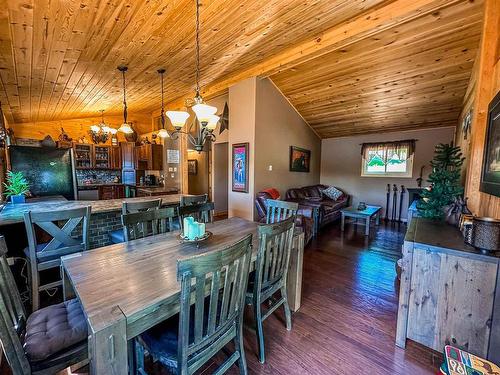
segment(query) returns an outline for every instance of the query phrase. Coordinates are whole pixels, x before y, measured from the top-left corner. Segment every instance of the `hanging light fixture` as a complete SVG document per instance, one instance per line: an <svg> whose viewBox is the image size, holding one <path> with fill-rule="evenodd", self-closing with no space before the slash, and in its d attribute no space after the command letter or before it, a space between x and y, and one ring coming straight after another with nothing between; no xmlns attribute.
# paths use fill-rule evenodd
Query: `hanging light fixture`
<svg viewBox="0 0 500 375"><path fill-rule="evenodd" d="M167 111L166 114L172 123L175 131L171 133L165 130L173 139L177 139L179 133L183 133L187 135L190 142L196 151L201 152L205 144L208 139L214 141L216 138L213 132L220 118L215 115L217 108L204 103L203 99L200 93L200 34L200 5L199 0L196 0L196 30L195 37L196 44L195 48L196 52L196 93L194 99L195 104L192 109L199 124L196 136L193 136L190 131L182 131L190 114L183 111ZM162 129L164 129L163 102L163 73L159 72L162 78Z"/></svg>
<svg viewBox="0 0 500 375"><path fill-rule="evenodd" d="M103 114L105 110L100 110L101 114L101 122L96 125L91 125L89 133L93 142L96 144L102 143L106 143L109 138L110 134L112 135L116 134L116 130L108 126L104 121Z"/></svg>
<svg viewBox="0 0 500 375"><path fill-rule="evenodd" d="M129 67L121 65L116 68L122 73L123 100L123 104L124 108L123 113L124 121L123 123L118 130L126 134L130 134L134 132L134 131L129 123L127 123L127 108L126 97L125 78L125 74Z"/></svg>
<svg viewBox="0 0 500 375"><path fill-rule="evenodd" d="M164 94L163 75L166 70L162 68L158 70L159 75L160 73L161 83L161 113L160 117L161 121L161 128L158 133L158 137L165 138L170 136L168 132L165 128L165 121L164 100Z"/></svg>

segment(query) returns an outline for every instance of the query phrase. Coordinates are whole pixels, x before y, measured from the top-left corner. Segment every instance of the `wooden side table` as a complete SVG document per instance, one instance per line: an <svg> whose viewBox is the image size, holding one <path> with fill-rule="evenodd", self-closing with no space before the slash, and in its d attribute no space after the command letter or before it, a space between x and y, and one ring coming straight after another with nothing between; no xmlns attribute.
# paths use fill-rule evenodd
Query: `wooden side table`
<svg viewBox="0 0 500 375"><path fill-rule="evenodd" d="M376 224L377 225L381 224L380 223L381 206L367 205L366 210L359 210L352 206L346 208L341 210L341 230L344 231L345 221L345 217L350 217L356 219L355 225L359 225L357 218L362 220L365 226L365 236L369 236L370 224L372 218L375 218Z"/></svg>

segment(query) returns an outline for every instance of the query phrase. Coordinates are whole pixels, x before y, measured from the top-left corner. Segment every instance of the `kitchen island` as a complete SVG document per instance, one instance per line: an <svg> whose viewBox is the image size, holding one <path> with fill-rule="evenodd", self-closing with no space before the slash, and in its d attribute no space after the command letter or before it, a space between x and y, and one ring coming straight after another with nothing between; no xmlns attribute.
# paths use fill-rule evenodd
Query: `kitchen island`
<svg viewBox="0 0 500 375"><path fill-rule="evenodd" d="M68 201L61 197L60 199L52 199L44 201L26 202L28 203L13 205L9 203L5 205L0 214L0 231L5 231L7 226L24 222L23 216L25 212L32 211L54 211L91 206L91 214L89 236L90 248L95 248L111 244L108 234L112 231L122 228L121 221L121 216L122 204L124 201L131 202L138 202L153 199L150 197L141 197L121 199L78 201ZM179 204L181 194L165 194L153 197L156 199L162 199L162 206L174 206Z"/></svg>

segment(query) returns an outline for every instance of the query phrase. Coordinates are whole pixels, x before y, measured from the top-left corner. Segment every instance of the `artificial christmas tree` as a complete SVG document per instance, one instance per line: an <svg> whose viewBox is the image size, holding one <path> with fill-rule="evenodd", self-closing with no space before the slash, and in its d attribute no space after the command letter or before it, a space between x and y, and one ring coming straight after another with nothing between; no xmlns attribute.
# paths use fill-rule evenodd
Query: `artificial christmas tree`
<svg viewBox="0 0 500 375"><path fill-rule="evenodd" d="M431 162L432 170L427 180L430 184L430 189L424 189L421 195L422 199L417 206L422 217L437 219L442 219L445 214L445 207L455 202L456 199L462 195L464 190L460 183L460 174L464 159L461 152L460 147L453 146L453 144L437 144L434 158Z"/></svg>

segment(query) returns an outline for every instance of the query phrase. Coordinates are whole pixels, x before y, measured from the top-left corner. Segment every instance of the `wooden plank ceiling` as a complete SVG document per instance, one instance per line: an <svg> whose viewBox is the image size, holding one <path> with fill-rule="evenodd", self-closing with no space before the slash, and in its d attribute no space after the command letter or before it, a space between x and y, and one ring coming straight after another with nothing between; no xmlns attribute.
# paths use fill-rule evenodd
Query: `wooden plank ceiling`
<svg viewBox="0 0 500 375"><path fill-rule="evenodd" d="M449 125L456 120L478 46L483 1L432 0L204 0L201 12L202 83L206 97L220 93L239 80L255 75L270 77L291 101L320 136L327 137L400 128ZM127 89L129 112L150 112L159 108L159 80L156 70L161 67L168 69L165 81L167 98L173 99L171 107L179 107L184 97L194 95L194 0L0 0L0 98L4 112L11 123L46 121L94 116L101 107L108 114L119 114L121 110L121 77L115 68L120 64L128 64Z"/></svg>

